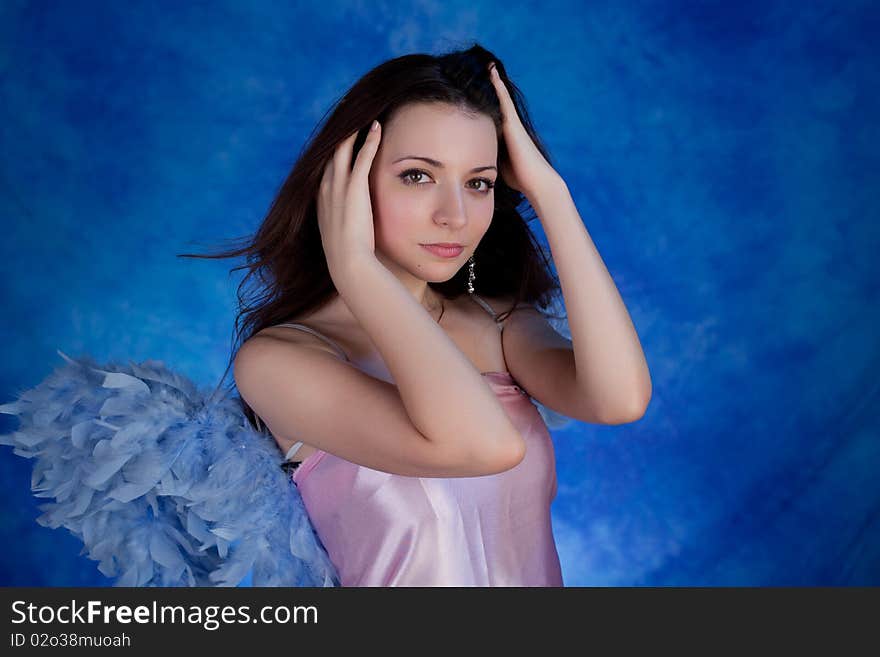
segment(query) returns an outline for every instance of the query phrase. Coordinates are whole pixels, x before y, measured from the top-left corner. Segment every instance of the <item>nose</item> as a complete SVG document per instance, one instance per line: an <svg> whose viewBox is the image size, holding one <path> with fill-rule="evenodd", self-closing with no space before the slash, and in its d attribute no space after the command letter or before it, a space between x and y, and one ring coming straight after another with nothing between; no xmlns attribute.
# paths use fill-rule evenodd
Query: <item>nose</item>
<svg viewBox="0 0 880 657"><path fill-rule="evenodd" d="M467 218L464 199L464 191L456 190L454 187L447 190L443 191L439 207L435 213L434 218L436 223L453 228L459 228L467 224Z"/></svg>

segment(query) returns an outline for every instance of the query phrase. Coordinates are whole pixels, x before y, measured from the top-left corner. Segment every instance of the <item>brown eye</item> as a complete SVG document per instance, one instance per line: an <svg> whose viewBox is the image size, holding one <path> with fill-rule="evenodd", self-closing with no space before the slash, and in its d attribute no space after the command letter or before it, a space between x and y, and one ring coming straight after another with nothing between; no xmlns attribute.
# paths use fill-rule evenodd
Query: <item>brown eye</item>
<svg viewBox="0 0 880 657"><path fill-rule="evenodd" d="M494 188L495 184L494 182L486 178L478 178L473 182L482 182L486 184L486 190L478 190L483 193L487 193Z"/></svg>
<svg viewBox="0 0 880 657"><path fill-rule="evenodd" d="M410 179L411 176L419 176L428 175L427 173L421 170L415 169L410 169L400 174L399 178L407 185L419 185L425 183L416 182Z"/></svg>
<svg viewBox="0 0 880 657"><path fill-rule="evenodd" d="M418 176L429 176L429 174L423 170L417 169L408 169L397 176L402 180L403 184L410 186L421 186L427 184L426 182L413 181L411 177ZM481 190L476 187L472 188L482 194L486 195L494 188L495 184L493 181L487 178L477 178L471 181L479 183L482 182L486 184L486 188Z"/></svg>

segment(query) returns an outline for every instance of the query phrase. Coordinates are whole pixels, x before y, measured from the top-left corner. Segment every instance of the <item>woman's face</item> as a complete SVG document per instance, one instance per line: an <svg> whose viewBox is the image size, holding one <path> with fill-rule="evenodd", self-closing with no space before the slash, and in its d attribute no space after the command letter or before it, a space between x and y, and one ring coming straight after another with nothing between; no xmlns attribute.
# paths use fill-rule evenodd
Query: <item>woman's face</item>
<svg viewBox="0 0 880 657"><path fill-rule="evenodd" d="M430 282L448 281L466 263L490 225L494 210L494 184L497 177L497 134L492 120L486 115L469 116L451 105L419 103L403 107L383 126L379 149L374 158L369 175L377 256L386 258L420 279ZM463 249L458 256L444 257L432 253L420 245L445 242L463 244ZM412 157L429 158L437 163L432 163Z"/></svg>

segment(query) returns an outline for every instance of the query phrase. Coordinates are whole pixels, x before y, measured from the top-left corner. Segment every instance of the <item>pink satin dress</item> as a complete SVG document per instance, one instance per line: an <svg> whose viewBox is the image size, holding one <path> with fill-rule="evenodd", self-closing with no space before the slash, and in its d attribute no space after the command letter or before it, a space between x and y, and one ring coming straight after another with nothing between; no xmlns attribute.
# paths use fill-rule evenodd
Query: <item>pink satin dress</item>
<svg viewBox="0 0 880 657"><path fill-rule="evenodd" d="M550 508L557 491L554 447L547 427L530 397L507 372L483 372L483 376L528 444L526 456L516 467L496 475L443 478L401 476L368 468L319 450L305 458L292 474L310 519L339 574L341 587L385 587L396 586L563 587L561 569L552 529ZM333 341L309 327L298 324L280 324L309 331L328 342L349 362L346 353ZM474 299L495 317L490 305L474 295ZM287 454L288 461L302 443L296 443Z"/></svg>

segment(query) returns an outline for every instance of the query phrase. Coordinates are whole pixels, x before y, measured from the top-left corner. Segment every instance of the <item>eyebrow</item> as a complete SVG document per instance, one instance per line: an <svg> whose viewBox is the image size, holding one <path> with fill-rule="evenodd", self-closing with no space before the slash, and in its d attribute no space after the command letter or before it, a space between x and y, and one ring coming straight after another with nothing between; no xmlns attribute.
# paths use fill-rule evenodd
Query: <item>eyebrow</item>
<svg viewBox="0 0 880 657"><path fill-rule="evenodd" d="M422 160L438 168L444 168L444 165L440 162L431 158L420 156L410 156L412 155L399 158L393 161L392 164L405 160L410 159ZM497 167L493 166L485 166L473 168L470 172L476 173L485 170L497 170Z"/></svg>

